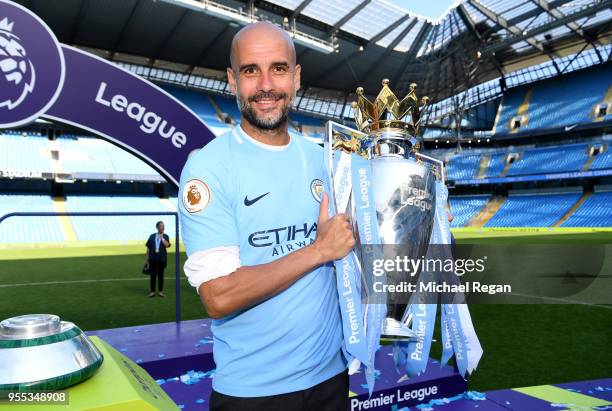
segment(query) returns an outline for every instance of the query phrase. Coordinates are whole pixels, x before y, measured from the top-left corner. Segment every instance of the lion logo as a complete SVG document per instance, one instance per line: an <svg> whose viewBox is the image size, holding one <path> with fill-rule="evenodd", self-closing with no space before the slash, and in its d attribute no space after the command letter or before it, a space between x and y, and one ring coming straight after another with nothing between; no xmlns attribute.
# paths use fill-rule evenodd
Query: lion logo
<svg viewBox="0 0 612 411"><path fill-rule="evenodd" d="M13 33L13 22L9 22L7 18L0 20L0 107L6 107L10 110L20 105L34 87L36 75L33 65L27 56L26 49L20 44L21 39Z"/></svg>
<svg viewBox="0 0 612 411"><path fill-rule="evenodd" d="M201 198L201 194L196 185L189 186L189 190L187 196L188 201L190 205L195 205L199 203Z"/></svg>
<svg viewBox="0 0 612 411"><path fill-rule="evenodd" d="M209 203L211 199L211 193L207 184L199 179L191 179L183 186L182 195L182 202L185 210L190 213L196 213L202 211Z"/></svg>

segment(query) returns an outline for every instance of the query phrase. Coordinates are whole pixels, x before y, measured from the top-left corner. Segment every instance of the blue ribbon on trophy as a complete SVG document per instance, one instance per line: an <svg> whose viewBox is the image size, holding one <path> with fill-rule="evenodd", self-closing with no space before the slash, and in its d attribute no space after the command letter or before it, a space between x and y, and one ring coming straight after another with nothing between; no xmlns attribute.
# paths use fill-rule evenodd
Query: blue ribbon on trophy
<svg viewBox="0 0 612 411"><path fill-rule="evenodd" d="M361 276L369 279L373 277L372 269L375 260L381 257L376 210L371 181L371 167L369 162L356 154L351 154L352 160L353 203L358 232L361 255L362 267L366 272ZM386 315L386 306L384 302L384 294L378 292L376 296L362 299L365 303L365 315L367 355L365 377L371 396L373 390L375 377L375 354L380 346L381 328ZM379 283L386 284L385 274L383 273L376 278Z"/></svg>
<svg viewBox="0 0 612 411"><path fill-rule="evenodd" d="M337 287L342 319L344 340L343 349L346 358L351 368L359 367L359 363L366 363L368 358L361 300L361 273L355 252L351 251L347 256L334 262L336 270ZM327 158L326 165L329 180L333 195L330 195L330 216L336 213L347 213L350 202L352 188L351 155L344 153L340 153L332 158Z"/></svg>
<svg viewBox="0 0 612 411"><path fill-rule="evenodd" d="M368 161L356 154L349 154L343 151L334 152L329 149L326 165L333 190L333 204L336 212L344 212L354 217L357 232L358 246L344 258L335 262L338 292L343 322L344 342L343 349L349 365L349 375L357 372L363 363L365 367L365 375L370 394L373 392L375 376L375 355L380 346L381 327L386 314L386 305L379 302L384 300L384 295L376 295L377 304L367 294L367 287L361 286L365 278L370 278L374 260L380 255L380 246L375 203L372 191L371 178L371 167ZM378 281L385 284L384 275Z"/></svg>
<svg viewBox="0 0 612 411"><path fill-rule="evenodd" d="M454 355L458 370L464 378L474 371L483 353L482 348L475 332L467 304L460 304L442 304L441 318L442 350L441 366L447 364L448 360ZM436 213L432 235L437 244L451 245L451 239L450 226L446 209L446 204L448 197L448 188L440 181L436 181L437 196ZM454 277L458 281L458 277ZM460 298L464 296L456 296Z"/></svg>

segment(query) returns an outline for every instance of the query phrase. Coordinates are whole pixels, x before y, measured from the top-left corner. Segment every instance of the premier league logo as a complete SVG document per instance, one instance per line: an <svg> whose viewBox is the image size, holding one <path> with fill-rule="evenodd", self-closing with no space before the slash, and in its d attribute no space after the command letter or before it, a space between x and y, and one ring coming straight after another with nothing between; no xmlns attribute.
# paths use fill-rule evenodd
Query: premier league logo
<svg viewBox="0 0 612 411"><path fill-rule="evenodd" d="M6 107L11 110L19 105L32 90L35 83L35 71L31 62L27 57L27 52L21 44L19 38L12 33L14 23L10 22L5 17L0 23L0 72L2 75L0 78L0 107Z"/></svg>
<svg viewBox="0 0 612 411"><path fill-rule="evenodd" d="M56 38L52 32L45 23L23 6L4 0L0 0L0 127L14 127L25 124L34 120L45 112L55 101L61 89L64 79L64 57Z"/></svg>
<svg viewBox="0 0 612 411"><path fill-rule="evenodd" d="M182 200L184 208L190 213L196 213L201 211L207 207L211 199L211 193L207 183L197 179L192 179L187 182L183 188L182 193Z"/></svg>

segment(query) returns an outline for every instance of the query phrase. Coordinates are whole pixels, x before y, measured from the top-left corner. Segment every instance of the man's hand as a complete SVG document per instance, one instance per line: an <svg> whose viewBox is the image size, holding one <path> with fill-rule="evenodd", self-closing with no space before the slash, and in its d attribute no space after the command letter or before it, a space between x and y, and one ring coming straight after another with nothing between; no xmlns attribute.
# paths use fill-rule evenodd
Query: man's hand
<svg viewBox="0 0 612 411"><path fill-rule="evenodd" d="M323 193L321 202L317 227L317 236L313 245L320 255L322 259L321 263L339 259L347 255L355 245L355 241L352 230L350 219L346 214L338 214L330 219L328 211L329 198L327 193Z"/></svg>
<svg viewBox="0 0 612 411"><path fill-rule="evenodd" d="M222 318L238 311L246 309L283 291L304 275L323 264L346 256L353 247L355 243L349 219L346 215L340 214L330 218L328 212L329 197L324 193L321 201L317 229L317 235L314 243L290 253L274 261L260 265L242 266L230 274L202 283L199 287L199 295L207 310L208 315L213 318Z"/></svg>

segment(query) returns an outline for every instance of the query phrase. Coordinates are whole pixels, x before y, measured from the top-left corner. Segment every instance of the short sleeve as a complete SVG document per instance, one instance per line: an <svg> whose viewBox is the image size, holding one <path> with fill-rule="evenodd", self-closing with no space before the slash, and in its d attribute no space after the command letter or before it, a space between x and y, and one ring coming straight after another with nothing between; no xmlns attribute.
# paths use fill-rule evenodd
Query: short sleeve
<svg viewBox="0 0 612 411"><path fill-rule="evenodd" d="M181 174L180 187L178 197L178 206L183 240L188 256L195 252L217 247L232 246L238 246L236 223L230 176L219 156L214 155L210 150L202 149L195 155L189 158Z"/></svg>

